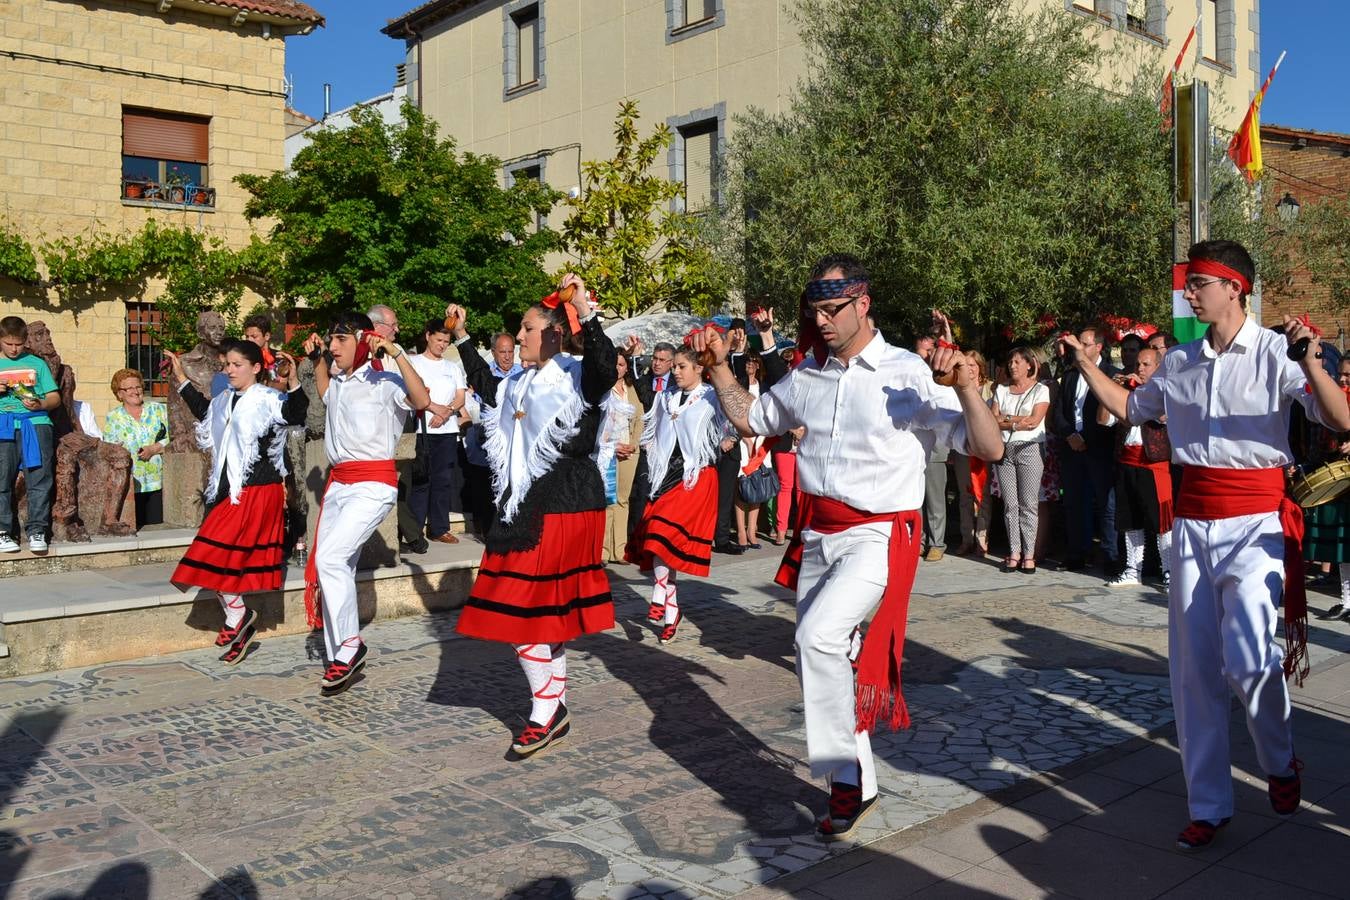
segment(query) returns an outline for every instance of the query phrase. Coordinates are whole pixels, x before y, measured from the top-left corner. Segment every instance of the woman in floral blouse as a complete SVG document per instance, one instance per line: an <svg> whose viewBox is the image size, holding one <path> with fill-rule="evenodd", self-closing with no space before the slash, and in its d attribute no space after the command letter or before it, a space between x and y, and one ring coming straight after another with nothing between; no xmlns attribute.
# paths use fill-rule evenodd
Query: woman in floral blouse
<svg viewBox="0 0 1350 900"><path fill-rule="evenodd" d="M106 415L103 439L108 442L123 445L132 456L137 530L146 525L163 523L162 489L163 453L168 441L168 419L166 405L158 402L146 402L143 376L137 370L121 369L112 377L111 387L121 406L115 408Z"/></svg>

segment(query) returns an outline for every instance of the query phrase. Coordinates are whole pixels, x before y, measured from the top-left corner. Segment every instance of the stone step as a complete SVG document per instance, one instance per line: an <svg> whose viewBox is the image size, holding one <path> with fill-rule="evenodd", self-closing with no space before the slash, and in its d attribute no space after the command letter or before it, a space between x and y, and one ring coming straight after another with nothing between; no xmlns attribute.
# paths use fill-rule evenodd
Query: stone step
<svg viewBox="0 0 1350 900"><path fill-rule="evenodd" d="M210 646L223 619L215 592L194 590L183 594L168 582L182 549L180 543L172 561L100 568L86 566L6 581L0 595L0 635L9 653L0 655L0 677L62 669ZM465 535L457 545L433 543L426 554L406 554L398 564L357 572L358 600L362 622L461 607L477 572L483 548L475 538ZM259 637L308 632L303 601L303 570L289 568L280 591L247 595L249 604L260 612ZM69 555L90 560L99 554Z"/></svg>
<svg viewBox="0 0 1350 900"><path fill-rule="evenodd" d="M196 534L196 528L151 526L134 535L123 537L94 535L88 543L53 542L46 554L32 554L25 546L18 552L0 555L0 579L35 576L135 566L158 563L176 563ZM462 514L450 513L450 531L458 535L466 532Z"/></svg>

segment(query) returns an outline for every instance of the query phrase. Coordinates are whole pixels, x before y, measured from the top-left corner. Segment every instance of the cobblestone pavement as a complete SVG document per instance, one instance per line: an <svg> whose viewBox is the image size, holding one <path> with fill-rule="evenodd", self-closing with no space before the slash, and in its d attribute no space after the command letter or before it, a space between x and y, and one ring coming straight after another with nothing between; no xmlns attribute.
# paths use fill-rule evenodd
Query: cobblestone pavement
<svg viewBox="0 0 1350 900"><path fill-rule="evenodd" d="M1171 718L1165 667L1165 599L1155 588L1110 589L1094 578L1070 573L1000 574L990 562L954 559L922 565L911 612L904 682L914 728L876 736L881 800L855 841L827 846L810 835L827 795L806 773L800 700L792 660L793 609L786 593L769 585L777 557L767 551L727 563L719 556L710 579L680 579L685 622L676 641L662 648L645 620L647 585L628 567L613 574L619 626L576 642L568 653L572 735L532 760L512 761L505 750L528 705L525 681L509 648L455 637L452 615L377 623L365 632L372 651L366 676L344 696L320 698L318 644L311 638L266 638L237 670L204 651L0 681L0 897L476 898L719 897L799 882L813 866L848 868L899 834L924 834L1010 790L1167 725ZM1350 629L1314 628L1314 662L1324 663L1350 645ZM810 896L900 896L874 881ZM1170 797L1168 828L1185 814L1180 798ZM980 896L1005 896L997 885L971 888Z"/></svg>

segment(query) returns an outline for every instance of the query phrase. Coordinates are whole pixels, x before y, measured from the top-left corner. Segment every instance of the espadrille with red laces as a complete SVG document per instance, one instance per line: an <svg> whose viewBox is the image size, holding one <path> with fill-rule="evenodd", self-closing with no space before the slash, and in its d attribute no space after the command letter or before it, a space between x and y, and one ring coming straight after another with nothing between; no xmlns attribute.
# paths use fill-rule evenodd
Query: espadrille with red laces
<svg viewBox="0 0 1350 900"><path fill-rule="evenodd" d="M1292 774L1288 776L1268 776L1268 794L1273 811L1279 816L1290 816L1298 811L1301 801L1301 772L1304 764L1299 760L1295 759L1291 761Z"/></svg>
<svg viewBox="0 0 1350 900"><path fill-rule="evenodd" d="M659 639L659 644L667 644L675 639L679 626L682 621L682 610L677 610L675 620L663 626Z"/></svg>
<svg viewBox="0 0 1350 900"><path fill-rule="evenodd" d="M647 613L647 620L652 623L657 623L664 620L665 606L662 604L651 603Z"/></svg>
<svg viewBox="0 0 1350 900"><path fill-rule="evenodd" d="M1184 852L1192 852L1208 846L1214 842L1218 832L1230 822L1230 818L1225 818L1217 823L1213 823L1203 820L1192 821L1179 835L1175 845L1177 850Z"/></svg>
<svg viewBox="0 0 1350 900"><path fill-rule="evenodd" d="M866 800L862 798L861 787L839 783L832 783L827 815L818 820L816 832L820 839L827 842L844 840L852 835L861 821L871 810L876 802L876 795Z"/></svg>
<svg viewBox="0 0 1350 900"><path fill-rule="evenodd" d="M238 626L232 628L226 627L221 628L215 640L215 645L221 647L231 645L237 642L240 634L247 629L252 629L256 625L257 617L256 611L246 608L245 614Z"/></svg>
<svg viewBox="0 0 1350 900"><path fill-rule="evenodd" d="M351 685L352 679L366 664L367 648L365 644L361 643L352 659L345 663L336 661L330 662L321 680L321 692L323 696L331 696L344 691Z"/></svg>
<svg viewBox="0 0 1350 900"><path fill-rule="evenodd" d="M570 729L570 718L566 705L560 704L549 722L545 724L528 721L525 728L514 739L511 748L519 757L525 757L535 753L566 736Z"/></svg>

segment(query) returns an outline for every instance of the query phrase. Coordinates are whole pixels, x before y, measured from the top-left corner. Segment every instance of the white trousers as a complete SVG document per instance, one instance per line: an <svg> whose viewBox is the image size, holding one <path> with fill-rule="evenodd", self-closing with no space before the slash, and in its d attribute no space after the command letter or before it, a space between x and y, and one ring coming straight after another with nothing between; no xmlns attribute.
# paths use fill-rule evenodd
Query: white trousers
<svg viewBox="0 0 1350 900"><path fill-rule="evenodd" d="M355 573L362 546L397 502L397 488L377 482L366 481L349 484L333 483L327 489L313 554L323 602L323 628L329 661L335 660L344 642L354 642L360 637Z"/></svg>
<svg viewBox="0 0 1350 900"><path fill-rule="evenodd" d="M1268 775L1287 774L1293 755L1290 700L1282 669L1283 651L1276 640L1277 604L1283 593L1283 535L1276 512L1207 521L1179 518L1175 520L1169 605L1169 664L1172 695L1191 818L1216 821L1233 815L1229 744L1230 688L1242 702L1259 763Z"/></svg>
<svg viewBox="0 0 1350 900"><path fill-rule="evenodd" d="M868 732L856 733L854 676L849 655L851 633L881 598L887 579L891 523L859 525L829 536L808 529L803 532L803 553L798 585L796 642L797 670L803 693L808 755L812 776L859 784L864 800L877 795L877 784Z"/></svg>

